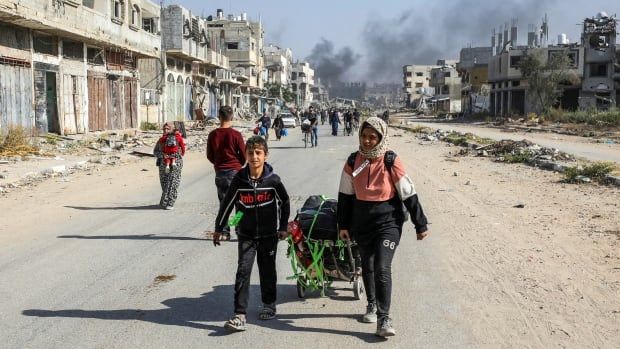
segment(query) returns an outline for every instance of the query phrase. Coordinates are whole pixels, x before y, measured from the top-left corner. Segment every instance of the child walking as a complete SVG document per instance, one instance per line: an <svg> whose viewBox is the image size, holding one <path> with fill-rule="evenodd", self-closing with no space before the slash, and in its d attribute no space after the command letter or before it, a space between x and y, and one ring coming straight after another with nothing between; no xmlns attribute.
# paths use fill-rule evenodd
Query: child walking
<svg viewBox="0 0 620 349"><path fill-rule="evenodd" d="M238 240L238 263L235 281L234 316L225 323L225 328L232 331L246 331L246 314L249 296L250 277L255 257L258 265L261 294L263 306L258 319L269 320L276 317L276 286L277 282L276 255L278 239L286 239L290 207L289 197L285 188L278 175L274 173L273 168L265 161L268 155L267 141L261 136L253 136L245 143L245 156L248 163L234 177L217 215L213 239L215 247L219 245L221 235L233 208L243 214L237 226Z"/></svg>

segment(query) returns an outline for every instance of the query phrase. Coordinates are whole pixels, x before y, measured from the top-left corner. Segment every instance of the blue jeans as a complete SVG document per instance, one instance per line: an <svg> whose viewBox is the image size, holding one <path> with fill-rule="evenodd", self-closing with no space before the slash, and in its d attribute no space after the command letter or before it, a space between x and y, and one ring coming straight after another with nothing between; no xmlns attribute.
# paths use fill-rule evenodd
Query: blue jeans
<svg viewBox="0 0 620 349"><path fill-rule="evenodd" d="M216 171L215 183L217 190L218 199L221 207L224 198L237 171L232 169L230 170L224 170ZM222 232L226 233L230 233L230 229L227 225Z"/></svg>
<svg viewBox="0 0 620 349"><path fill-rule="evenodd" d="M313 126L312 128L311 137L311 142L312 146L317 146L318 144L318 128L317 126Z"/></svg>

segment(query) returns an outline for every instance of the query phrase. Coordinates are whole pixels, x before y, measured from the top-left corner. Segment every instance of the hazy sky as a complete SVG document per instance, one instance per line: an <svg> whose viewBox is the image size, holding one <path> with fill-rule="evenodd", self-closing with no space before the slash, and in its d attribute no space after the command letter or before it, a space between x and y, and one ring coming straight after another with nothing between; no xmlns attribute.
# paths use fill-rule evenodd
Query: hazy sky
<svg viewBox="0 0 620 349"><path fill-rule="evenodd" d="M292 49L295 59L304 60L310 56L315 60L332 61L332 68L340 67L341 79L363 79L369 81L398 81L404 64L432 64L438 58L458 58L459 49L470 44L477 46L490 46L491 30L514 18L518 19L519 43L525 43L528 23L539 25L545 13L549 16L550 42L556 42L558 33L566 33L571 42L578 41L580 34L579 22L603 10L611 15L620 12L620 0L446 0L442 1L400 0L371 1L367 0L193 0L168 1L164 4L179 4L188 8L198 15L208 16L220 8L226 13L238 15L245 11L252 20L262 19L266 35L265 44L272 43ZM352 68L339 66L338 62L346 62Z"/></svg>

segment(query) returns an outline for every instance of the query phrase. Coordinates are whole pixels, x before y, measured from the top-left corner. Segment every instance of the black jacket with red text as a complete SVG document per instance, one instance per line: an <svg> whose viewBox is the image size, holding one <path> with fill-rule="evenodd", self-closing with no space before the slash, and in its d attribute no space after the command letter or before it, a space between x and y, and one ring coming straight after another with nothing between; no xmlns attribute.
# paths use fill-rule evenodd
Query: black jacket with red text
<svg viewBox="0 0 620 349"><path fill-rule="evenodd" d="M288 194L279 176L274 173L272 167L265 162L262 176L256 180L250 179L248 166L243 167L234 177L221 205L216 219L215 232L221 232L228 223L228 219L233 209L243 212L243 216L238 225L237 231L240 237L249 238L259 238L275 236L278 231L286 231L290 212L290 203Z"/></svg>

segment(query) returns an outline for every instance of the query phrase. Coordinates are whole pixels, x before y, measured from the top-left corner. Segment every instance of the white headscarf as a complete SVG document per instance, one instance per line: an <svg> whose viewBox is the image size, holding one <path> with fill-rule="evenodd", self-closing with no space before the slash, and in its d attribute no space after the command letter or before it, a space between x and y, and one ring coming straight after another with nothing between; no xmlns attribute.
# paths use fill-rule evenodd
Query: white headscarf
<svg viewBox="0 0 620 349"><path fill-rule="evenodd" d="M377 117L370 117L362 123L359 132L360 137L359 140L360 142L359 151L365 159L374 159L383 156L388 149L388 133L387 135L388 128L387 124L381 119ZM364 128L370 127L376 131L380 136L380 141L372 150L368 151L363 150L361 143L362 143L361 135Z"/></svg>

